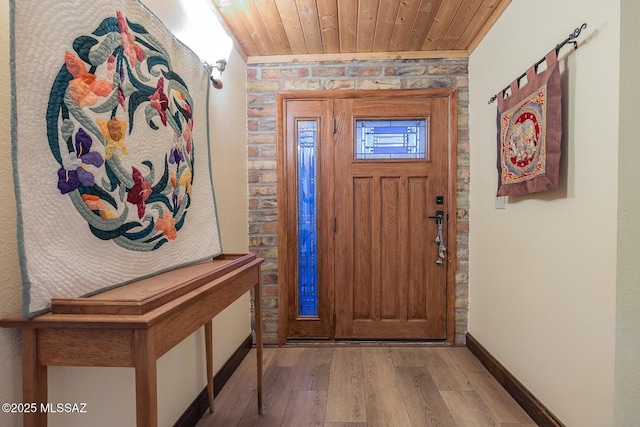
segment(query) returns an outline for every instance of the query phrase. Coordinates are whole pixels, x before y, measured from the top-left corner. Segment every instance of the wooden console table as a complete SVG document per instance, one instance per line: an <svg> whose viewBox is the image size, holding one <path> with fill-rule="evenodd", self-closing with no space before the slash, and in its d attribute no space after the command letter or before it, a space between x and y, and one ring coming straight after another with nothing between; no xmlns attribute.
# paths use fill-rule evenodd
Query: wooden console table
<svg viewBox="0 0 640 427"><path fill-rule="evenodd" d="M254 288L255 324L257 359L257 379L258 411L262 413L262 331L260 265L264 261L252 254L242 255L222 255L214 259L170 271L86 298L52 299L52 312L26 320L18 315L0 319L0 327L20 328L22 333L23 371L23 403L47 404L47 366L79 366L134 367L136 388L136 418L138 427L157 427L157 383L156 360L188 336L204 325L207 357L207 381L210 409L213 410L213 389L211 319L249 290ZM47 426L47 413L39 412L24 414L24 426Z"/></svg>

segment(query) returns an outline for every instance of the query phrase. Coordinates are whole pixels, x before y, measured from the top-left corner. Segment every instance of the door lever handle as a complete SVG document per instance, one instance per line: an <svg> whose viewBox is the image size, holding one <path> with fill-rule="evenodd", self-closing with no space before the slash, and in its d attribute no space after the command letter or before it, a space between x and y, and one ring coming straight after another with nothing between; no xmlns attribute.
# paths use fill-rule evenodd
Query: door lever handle
<svg viewBox="0 0 640 427"><path fill-rule="evenodd" d="M445 257L446 246L444 244L443 232L444 216L444 211L437 211L435 216L431 216L428 218L436 220L437 228L437 235L434 242L438 244L438 259L436 260L436 264L443 265Z"/></svg>
<svg viewBox="0 0 640 427"><path fill-rule="evenodd" d="M436 216L431 216L427 217L430 219L434 219L437 223L439 220L443 220L444 216L444 211L440 210L436 211Z"/></svg>

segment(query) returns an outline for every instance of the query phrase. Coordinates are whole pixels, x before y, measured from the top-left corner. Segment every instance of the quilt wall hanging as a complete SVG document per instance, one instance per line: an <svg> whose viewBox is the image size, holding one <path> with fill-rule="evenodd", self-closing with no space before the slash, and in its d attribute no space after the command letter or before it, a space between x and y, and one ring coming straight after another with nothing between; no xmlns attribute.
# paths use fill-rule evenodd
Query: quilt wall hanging
<svg viewBox="0 0 640 427"><path fill-rule="evenodd" d="M561 151L562 120L561 113L561 91L559 65L557 61L557 53L554 48L546 57L547 68L540 73L536 73L536 65L529 68L526 73L527 82L523 87L519 87L519 78L510 84L511 95L505 99L504 92L497 96L498 106L497 122L498 136L498 156L497 160L498 176L498 196L520 195L557 189L558 185Z"/></svg>
<svg viewBox="0 0 640 427"><path fill-rule="evenodd" d="M212 258L222 253L210 167L208 124L209 76L196 55L177 40L152 13L136 0L12 0L12 149L18 216L18 239L23 282L23 316L28 317L49 310L51 298L86 296L184 265Z"/></svg>

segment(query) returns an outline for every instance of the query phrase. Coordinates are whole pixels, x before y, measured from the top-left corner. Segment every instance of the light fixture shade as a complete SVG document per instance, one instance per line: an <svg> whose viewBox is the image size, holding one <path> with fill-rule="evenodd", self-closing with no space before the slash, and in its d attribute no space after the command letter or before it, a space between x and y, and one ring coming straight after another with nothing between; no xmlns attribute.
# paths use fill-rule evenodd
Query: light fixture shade
<svg viewBox="0 0 640 427"><path fill-rule="evenodd" d="M205 63L214 64L221 60L227 61L233 47L232 39L226 33L210 0L180 0L173 2L171 7L166 7L165 3L158 0L143 0L171 31L176 37L196 53ZM213 66L214 74L220 75L219 67Z"/></svg>

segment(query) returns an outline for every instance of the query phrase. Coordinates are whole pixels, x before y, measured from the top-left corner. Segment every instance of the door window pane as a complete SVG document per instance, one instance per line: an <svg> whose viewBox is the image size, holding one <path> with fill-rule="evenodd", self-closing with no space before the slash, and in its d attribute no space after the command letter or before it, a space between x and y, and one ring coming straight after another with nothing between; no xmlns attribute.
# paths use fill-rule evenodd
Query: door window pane
<svg viewBox="0 0 640 427"><path fill-rule="evenodd" d="M316 188L317 176L317 122L313 120L299 120L297 124L296 134L297 138L298 214L298 310L300 316L318 316L318 276L317 253L317 192Z"/></svg>
<svg viewBox="0 0 640 427"><path fill-rule="evenodd" d="M396 120L356 120L356 159L426 159L426 120Z"/></svg>

